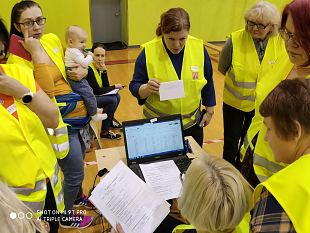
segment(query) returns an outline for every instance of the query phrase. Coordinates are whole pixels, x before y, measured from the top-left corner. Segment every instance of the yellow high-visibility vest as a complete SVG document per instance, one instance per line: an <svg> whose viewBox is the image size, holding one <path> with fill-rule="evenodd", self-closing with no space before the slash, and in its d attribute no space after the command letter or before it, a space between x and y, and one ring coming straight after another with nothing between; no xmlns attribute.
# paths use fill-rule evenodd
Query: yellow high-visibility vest
<svg viewBox="0 0 310 233"><path fill-rule="evenodd" d="M251 217L249 212L247 213L246 213L244 217L241 221L240 223L232 233L249 233L249 227L250 219ZM182 224L177 226L173 229L172 233L183 233L185 230L194 229L196 228L192 225L190 225Z"/></svg>
<svg viewBox="0 0 310 233"><path fill-rule="evenodd" d="M272 69L267 70L261 73L261 75L258 80L255 92L256 99L255 102L255 114L252 119L251 124L249 128L245 137L244 142L241 148L241 160L242 160L248 148L251 147L252 151L254 149L254 145L252 145L252 141L255 136L260 130L263 124L263 118L259 112L259 108L261 104L266 97L282 80L286 78L293 67L293 65L290 61L285 48L282 52L274 62Z"/></svg>
<svg viewBox="0 0 310 233"><path fill-rule="evenodd" d="M226 73L224 90L223 101L227 104L242 111L249 112L253 110L255 106L255 91L257 84L259 78L274 67L276 61L285 49L283 41L279 36L274 36L268 39L266 50L262 62L260 63L255 46L254 42L250 34L244 29L232 33L232 43L233 47L232 62L231 66Z"/></svg>
<svg viewBox="0 0 310 233"><path fill-rule="evenodd" d="M267 128L262 122L261 127L260 127L256 144L254 151L253 159L254 163L254 169L255 173L260 181L261 182L265 181L266 179L282 169L286 166L286 164L277 162L275 161L273 153L268 143L264 138L266 134ZM267 88L263 90L262 89L262 94L263 100L265 99L267 95L270 91L267 93L265 92L269 89ZM310 76L309 74L308 79ZM270 89L271 90L274 88Z"/></svg>
<svg viewBox="0 0 310 233"><path fill-rule="evenodd" d="M69 150L69 140L68 138L67 125L64 123L59 110L59 124L56 129L48 129L49 134L49 138L55 151L56 155L58 159L63 159L68 154ZM62 74L65 79L66 75L64 61L63 49L59 38L55 35L51 33L43 35L40 41L44 49L50 57L51 59L56 65ZM13 54L9 54L7 63L25 65L33 70L34 68L33 63ZM57 99L53 98L54 104L58 105L56 100Z"/></svg>
<svg viewBox="0 0 310 233"><path fill-rule="evenodd" d="M310 154L302 156L297 160L272 176L262 183L257 186L254 192L254 201L257 201L259 198L263 188L264 187L272 194L279 203L286 213L293 224L293 225L297 233L308 233L310 228L310 184L309 186L310 178L310 173L308 168L310 167Z"/></svg>
<svg viewBox="0 0 310 233"><path fill-rule="evenodd" d="M151 94L147 99L145 103L143 112L144 116L148 118L176 114L181 114L182 116L183 125L184 129L190 128L191 126L195 125L200 113L201 91L207 82L204 76L204 52L203 41L189 35L185 45L184 53L181 76L180 80L184 81L184 90L185 94L184 98L170 100L160 101L159 94ZM155 78L162 82L175 81L179 80L178 76L175 70L163 43L162 41L162 37L158 37L143 45L145 49L147 73L149 78ZM195 72L196 77L193 79L193 72Z"/></svg>
<svg viewBox="0 0 310 233"><path fill-rule="evenodd" d="M101 89L103 85L102 82L101 75L102 71L99 71L98 73L98 71L95 67L93 63L89 66L91 68L93 72L96 79L96 81Z"/></svg>
<svg viewBox="0 0 310 233"><path fill-rule="evenodd" d="M1 122L0 147L0 164L2 164L0 171L0 179L8 184L11 189L15 192L20 200L24 202L27 206L33 210L36 216L40 216L44 206L47 191L46 184L46 177L50 180L58 210L64 211L64 202L61 182L61 178L55 154L51 146L43 124L36 114L18 100L14 99L14 105L18 114L18 120L2 105L0 105ZM1 65L6 75L16 79L29 88L34 93L36 93L36 88L32 70L24 66L13 64Z"/></svg>

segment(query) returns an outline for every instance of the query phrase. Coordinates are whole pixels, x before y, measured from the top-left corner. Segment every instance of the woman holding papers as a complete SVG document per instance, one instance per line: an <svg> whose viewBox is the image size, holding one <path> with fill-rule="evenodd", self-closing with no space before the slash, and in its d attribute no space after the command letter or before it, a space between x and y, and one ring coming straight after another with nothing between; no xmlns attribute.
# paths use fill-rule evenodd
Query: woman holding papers
<svg viewBox="0 0 310 233"><path fill-rule="evenodd" d="M115 139L120 139L122 135L116 134L109 130L109 127L114 125L113 124L114 115L116 111L120 101L120 96L117 92L125 87L121 84L110 85L108 78L107 71L105 63L106 52L102 43L97 42L93 44L91 51L93 53L94 57L93 56L94 61L90 66L86 79L92 88L97 100L97 104L98 108L104 108L104 112L108 114L108 118L102 122L100 137L102 138ZM122 126L120 124L114 127L118 128Z"/></svg>
<svg viewBox="0 0 310 233"><path fill-rule="evenodd" d="M143 106L143 113L144 117L149 118L174 114L181 114L182 116L185 136L192 136L202 147L203 141L203 127L209 124L214 112L213 107L216 105L214 88L212 76L212 65L208 54L203 45L203 41L189 35L190 26L189 15L183 8L172 8L161 15L160 22L156 30L157 37L143 45L143 49L136 61L133 78L130 84L130 92L138 99L138 103ZM162 94L160 90L161 83L167 82L180 81L181 83L176 92L184 91L184 95L161 101ZM205 108L205 113L201 114L201 103Z"/></svg>

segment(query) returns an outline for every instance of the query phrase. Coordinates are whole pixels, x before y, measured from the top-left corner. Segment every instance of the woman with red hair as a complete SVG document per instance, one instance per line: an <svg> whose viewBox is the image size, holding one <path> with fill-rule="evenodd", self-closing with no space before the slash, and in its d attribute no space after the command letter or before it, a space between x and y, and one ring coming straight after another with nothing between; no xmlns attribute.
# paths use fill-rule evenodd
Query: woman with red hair
<svg viewBox="0 0 310 233"><path fill-rule="evenodd" d="M271 71L269 75L265 75L266 78L258 82L256 90L256 103L255 110L256 112L248 131L241 152L241 156L245 154L245 161L253 161L243 165L242 172L251 184L255 187L259 182L263 182L275 173L283 169L286 165L285 163L281 163L274 160L273 153L269 145L264 139L267 129L263 122L263 118L259 112L259 107L269 93L284 79L294 79L300 77L310 77L310 0L295 0L285 6L282 15L280 33L285 42L285 45L288 57L280 61L275 61L278 65ZM252 167L254 167L254 171L250 171Z"/></svg>

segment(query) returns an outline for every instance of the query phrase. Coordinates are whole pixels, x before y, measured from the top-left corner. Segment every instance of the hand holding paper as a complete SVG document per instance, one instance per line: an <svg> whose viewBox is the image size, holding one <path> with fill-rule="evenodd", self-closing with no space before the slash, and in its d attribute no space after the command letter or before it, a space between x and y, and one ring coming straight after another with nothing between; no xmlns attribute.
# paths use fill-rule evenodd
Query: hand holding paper
<svg viewBox="0 0 310 233"><path fill-rule="evenodd" d="M165 100L182 98L185 96L184 89L184 85L183 80L176 80L178 81L162 82L161 83L159 88L160 100L160 101L164 101Z"/></svg>

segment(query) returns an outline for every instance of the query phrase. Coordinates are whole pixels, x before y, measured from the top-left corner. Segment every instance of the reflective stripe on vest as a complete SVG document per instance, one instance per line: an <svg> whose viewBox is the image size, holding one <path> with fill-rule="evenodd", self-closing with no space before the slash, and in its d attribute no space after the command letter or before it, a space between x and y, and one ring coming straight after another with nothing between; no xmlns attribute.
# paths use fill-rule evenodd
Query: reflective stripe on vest
<svg viewBox="0 0 310 233"><path fill-rule="evenodd" d="M292 163L285 168L275 174L264 182L260 184L255 188L254 195L254 200L255 202L259 199L261 192L264 186L268 190L279 203L286 213L293 224L293 225L297 233L308 233L310 228L310 187L309 183L310 177L310 170L305 168L310 168L310 154L302 156L297 160Z"/></svg>
<svg viewBox="0 0 310 233"><path fill-rule="evenodd" d="M240 82L236 81L235 75L230 69L228 72L228 78L229 76L232 81L234 85L234 86L243 88L248 89L252 89L256 88L256 82Z"/></svg>
<svg viewBox="0 0 310 233"><path fill-rule="evenodd" d="M196 114L197 110L200 106L201 98L201 91L207 82L204 76L204 50L202 40L197 39L189 35L186 41L184 52L181 75L180 80L184 81L184 87L185 97L171 100L161 101L158 94L151 94L147 99L143 107L144 109L144 116L148 118L152 117L179 114L183 115L182 120L184 130L196 124ZM162 41L162 37L158 37L143 45L145 49L146 61L146 65L148 77L156 77L161 82L175 81L179 79L172 63ZM198 71L197 74L197 79L194 79L191 67L196 67Z"/></svg>
<svg viewBox="0 0 310 233"><path fill-rule="evenodd" d="M189 128L194 125L195 125L201 113L200 108L200 107L188 114L184 114L180 116L182 116L183 123L185 118L189 120L187 124L183 125L184 130L185 129ZM170 115L168 114L159 112L159 111L154 108L148 103L146 101L145 106L146 104L146 108L143 109L143 115L147 118L162 117ZM147 109L151 110L153 112L148 111ZM191 118L194 117L193 119Z"/></svg>
<svg viewBox="0 0 310 233"><path fill-rule="evenodd" d="M230 92L235 98L241 101L246 100L254 103L255 101L255 96L253 95L243 95L236 90L235 90L229 86L225 83L224 89L225 87L226 91Z"/></svg>

